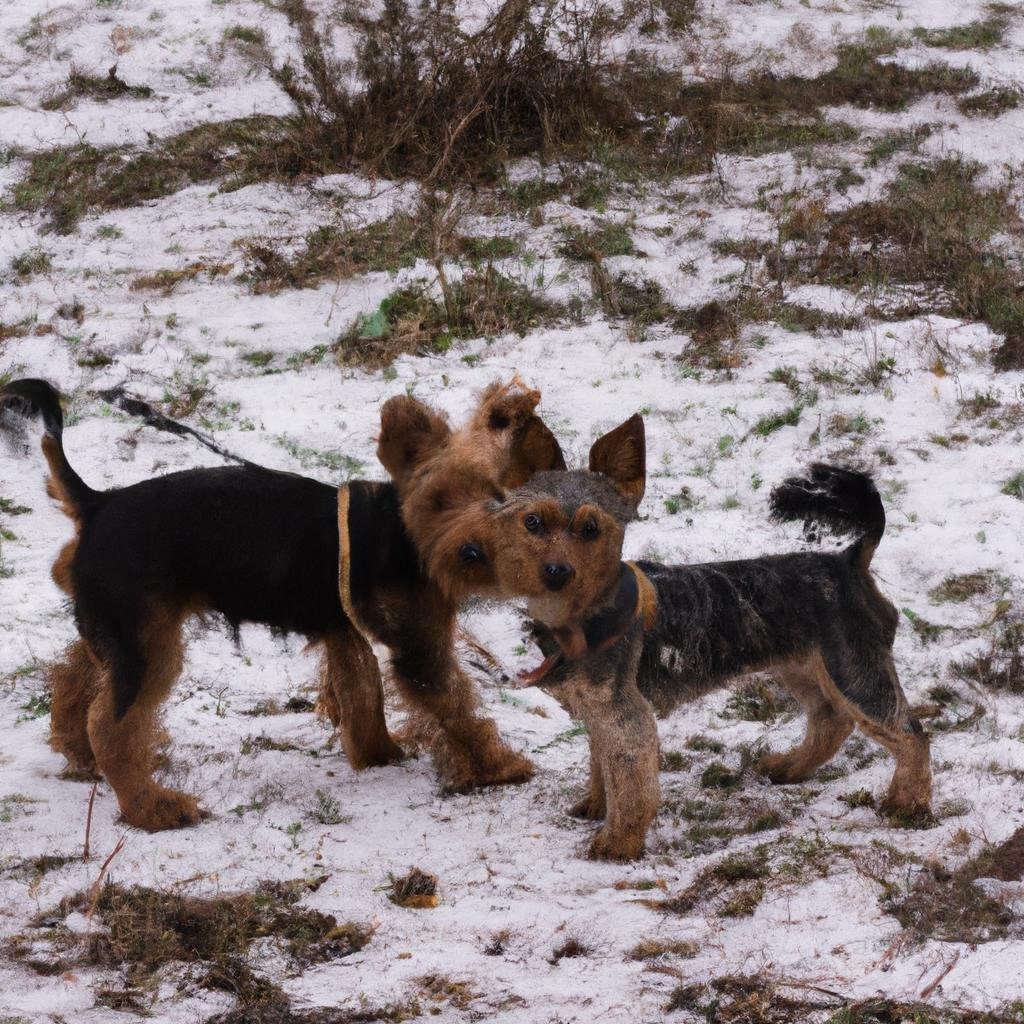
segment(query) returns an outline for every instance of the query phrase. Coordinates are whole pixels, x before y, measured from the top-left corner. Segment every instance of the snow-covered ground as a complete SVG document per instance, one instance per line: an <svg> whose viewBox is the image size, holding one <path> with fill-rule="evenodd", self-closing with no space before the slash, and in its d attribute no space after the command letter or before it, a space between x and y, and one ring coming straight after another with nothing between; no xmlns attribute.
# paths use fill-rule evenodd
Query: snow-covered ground
<svg viewBox="0 0 1024 1024"><path fill-rule="evenodd" d="M516 236L531 256L502 264L507 274L556 299L583 298L584 322L456 344L443 355L403 357L381 372L289 359L329 343L402 282L436 277L428 264L261 296L240 281L239 239L277 238L286 250L316 225L370 222L414 206L414 185L341 175L290 185L263 183L224 193L202 184L136 207L86 216L69 236L45 232L43 215L15 212L0 191L0 324L31 323L32 330L0 340L0 376L46 376L71 396L64 447L92 487L113 487L218 459L189 440L156 433L112 410L94 392L119 384L158 405L195 388L206 395L188 421L247 459L329 480L384 476L373 455L381 402L407 390L461 420L479 387L517 372L544 391L541 412L578 465L596 435L641 409L648 429L648 490L626 554L692 562L784 551L802 543L797 530L767 522L767 489L817 458L857 458L874 468L890 519L873 567L884 591L904 610L895 659L912 703L943 683L986 712L968 727L934 735L936 827L908 832L838 798L861 789L882 793L892 761L855 742L809 785L775 788L749 773L731 794L701 789L700 774L714 759L736 768L744 745L784 749L802 734L802 718L788 711L769 724L736 718L724 692L659 722L663 751L683 754L661 778L665 801L643 861L622 867L582 859L593 826L565 816L586 775L587 743L555 700L538 690L511 691L507 679L536 659L522 644L519 617L507 606L468 608L464 624L499 660L505 673L472 669L503 734L537 762L537 777L526 786L444 797L428 758L356 774L313 713L251 714L311 691L313 663L300 644L245 627L239 649L222 630L197 631L167 710L172 784L199 795L213 816L195 829L151 835L118 824L113 793L100 783L92 815L92 855L28 880L12 868L30 857L81 851L91 786L60 778L64 762L48 748L42 668L74 637L73 621L48 571L71 526L44 494L42 458L0 451L0 624L0 939L24 932L33 916L94 883L104 857L126 838L109 871L114 880L200 895L251 889L258 880L329 876L306 904L376 929L363 951L278 981L298 1006L378 1006L415 998L438 1021L658 1021L673 987L732 974L764 974L862 999L880 996L989 1010L1024 996L1024 941L900 943L900 925L880 907L881 887L860 860L879 843L951 866L1024 826L1024 700L967 686L949 668L989 643L981 626L1022 601L1024 502L1000 490L1023 466L1019 414L992 425L966 418L961 400L983 392L1019 413L1024 372L993 372L989 328L931 315L827 335L760 326L733 373L694 372L676 358L688 339L662 323L636 341L592 307L587 269L555 255L559 228L593 221L594 213L553 201L538 228L511 216L472 214L465 233ZM285 94L222 40L229 25L259 25L278 61L297 45L283 14L250 0L158 4L143 0L24 1L0 6L0 189L8 192L26 172L26 154L55 145L137 143L226 117L289 112ZM880 194L895 167L862 167L864 141L833 154L858 166L866 180L839 196L805 154L721 159L716 172L608 200L607 218L628 223L637 254L606 259L608 272L633 271L656 282L679 308L730 294L744 263L715 253L715 240L772 237L768 198L801 188L836 207ZM700 6L698 72L723 61L813 75L828 67L835 41L881 25L897 32L967 23L985 14L980 3L713 0ZM830 112L870 135L925 122L939 126L921 146L924 156L962 153L985 163L989 181L1011 180L1019 207L1024 106L993 119L966 119L948 97L929 96L899 114L847 109ZM707 903L688 915L664 915L648 898L681 892L707 864L765 843L785 857L813 842L835 848L825 868L767 880L766 896L751 916L721 916ZM0 951L0 1021L118 1021L127 1013L96 1005L94 989L110 977L87 969L43 977ZM974 67L988 83L1024 85L1024 19L1015 20L1000 47L951 53L908 44L898 60L940 59ZM154 95L41 110L74 67L101 76L114 61L125 82L150 85ZM155 1020L198 1022L233 1005L231 996L177 984L173 964L152 996ZM413 865L439 875L440 906L430 911L394 907L382 888ZM137 276L198 261L234 270L183 281L169 294L130 289ZM929 593L949 575L988 571L998 583L965 603L940 602ZM795 404L787 379L818 393L796 422L761 437L754 424ZM854 295L805 285L788 300L841 313L860 308ZM645 962L628 957L638 941L692 940L697 954ZM700 841L684 809L705 800L732 832ZM829 369L851 381L884 358L893 371L879 387L830 384ZM25 278L8 269L14 258L37 247L49 254L50 267ZM430 974L466 983L470 1001L430 997ZM341 824L319 823L317 790L339 803ZM587 946L586 955L550 960L569 936ZM943 627L930 642L910 628L913 616ZM1003 898L1024 913L1024 885L1007 882ZM698 734L724 745L720 755L685 747ZM768 830L749 834L744 824L768 813L778 816ZM497 956L484 950L501 931L508 933ZM80 323L57 312L79 301ZM252 744L261 735L288 749Z"/></svg>

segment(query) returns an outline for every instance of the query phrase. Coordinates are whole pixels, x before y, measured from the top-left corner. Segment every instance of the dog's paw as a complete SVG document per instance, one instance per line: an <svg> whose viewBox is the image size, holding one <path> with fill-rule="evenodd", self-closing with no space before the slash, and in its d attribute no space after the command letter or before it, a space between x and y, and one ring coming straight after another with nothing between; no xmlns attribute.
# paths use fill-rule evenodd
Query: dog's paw
<svg viewBox="0 0 1024 1024"><path fill-rule="evenodd" d="M644 854L644 838L643 834L627 833L612 833L606 828L602 828L597 834L591 844L588 853L588 859L621 862L627 862L639 859Z"/></svg>
<svg viewBox="0 0 1024 1024"><path fill-rule="evenodd" d="M476 785L481 786L519 784L529 781L535 773L535 767L532 761L523 755L510 750L503 756L487 766L480 772Z"/></svg>
<svg viewBox="0 0 1024 1024"><path fill-rule="evenodd" d="M196 798L178 791L154 785L152 791L146 792L140 799L136 799L130 807L121 806L122 817L129 824L151 832L168 830L192 826L209 817L210 812L200 807Z"/></svg>
<svg viewBox="0 0 1024 1024"><path fill-rule="evenodd" d="M567 812L569 816L579 819L588 820L601 820L605 817L606 811L604 800L595 798L589 794L569 807Z"/></svg>
<svg viewBox="0 0 1024 1024"><path fill-rule="evenodd" d="M808 778L810 773L806 772L791 755L782 753L775 754L763 754L756 763L756 771L770 780L773 784L789 784L803 782Z"/></svg>
<svg viewBox="0 0 1024 1024"><path fill-rule="evenodd" d="M902 801L889 796L879 805L878 814L888 820L894 827L912 830L923 830L935 827L938 823L938 819L932 811L929 804L916 801Z"/></svg>

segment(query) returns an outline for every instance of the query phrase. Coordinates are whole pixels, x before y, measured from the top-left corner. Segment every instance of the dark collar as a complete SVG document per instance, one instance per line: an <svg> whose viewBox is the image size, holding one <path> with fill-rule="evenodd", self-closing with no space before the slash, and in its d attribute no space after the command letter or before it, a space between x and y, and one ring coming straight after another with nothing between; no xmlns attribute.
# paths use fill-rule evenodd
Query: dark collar
<svg viewBox="0 0 1024 1024"><path fill-rule="evenodd" d="M589 655L609 649L622 639L638 619L642 617L645 630L652 624L654 608L654 589L648 578L633 563L622 563L617 586L613 599L605 608L576 627L544 627L556 641L558 648L546 657L542 663L533 670L520 673L519 678L523 686L534 685L559 664L578 661Z"/></svg>

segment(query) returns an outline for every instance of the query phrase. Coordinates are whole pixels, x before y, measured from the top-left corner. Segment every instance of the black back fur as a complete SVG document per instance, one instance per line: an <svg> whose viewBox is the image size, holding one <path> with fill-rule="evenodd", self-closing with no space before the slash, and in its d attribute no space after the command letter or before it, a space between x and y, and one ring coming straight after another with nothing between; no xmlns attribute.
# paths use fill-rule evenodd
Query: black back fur
<svg viewBox="0 0 1024 1024"><path fill-rule="evenodd" d="M78 630L100 657L110 664L117 714L122 717L137 697L145 669L144 633L155 615L195 612L220 614L236 634L241 623L260 623L280 633L297 633L313 641L347 621L338 592L337 488L310 479L253 465L181 471L104 492L90 489L68 463L62 444L63 419L58 393L46 381L26 379L12 382L0 390L0 409L29 418L39 417L52 444L47 453L57 483L81 531L70 562L70 587ZM393 484L374 484L371 497L387 506L376 520L374 546L360 548L362 572L372 578L375 558L419 570L400 518ZM364 499L361 515L368 522L375 520Z"/></svg>

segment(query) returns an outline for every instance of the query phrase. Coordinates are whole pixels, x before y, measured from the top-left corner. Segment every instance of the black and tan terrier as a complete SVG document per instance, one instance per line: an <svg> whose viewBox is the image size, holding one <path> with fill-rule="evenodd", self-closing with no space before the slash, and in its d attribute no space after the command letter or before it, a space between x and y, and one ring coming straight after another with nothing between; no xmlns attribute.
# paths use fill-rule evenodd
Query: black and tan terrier
<svg viewBox="0 0 1024 1024"><path fill-rule="evenodd" d="M868 567L884 530L885 514L878 492L867 475L826 465L813 465L808 479L789 479L772 493L772 510L779 519L801 519L858 535L853 545L835 553L805 552L707 564L671 566L620 560L625 526L634 517L645 488L644 422L636 415L592 445L588 470L538 473L526 485L489 501L490 518L475 516L462 539L489 559L497 593L528 598L528 611L541 626L539 640L548 657L523 682L548 686L585 725L590 738L591 773L588 794L570 812L581 817L606 820L589 849L594 858L629 860L640 856L659 802L658 739L652 704L663 710L710 691L743 674L770 668L807 712L806 736L792 751L763 756L758 768L774 782L803 781L836 753L856 725L895 755L896 768L882 809L914 815L928 811L931 793L929 742L919 723L911 716L891 658L898 613L878 589Z"/></svg>
<svg viewBox="0 0 1024 1024"><path fill-rule="evenodd" d="M220 614L234 630L247 621L303 636L321 649L321 706L341 733L345 751L354 769L393 762L403 756L385 724L381 675L369 641L376 640L391 648L392 674L413 718L437 739L439 766L452 790L523 781L533 774L530 761L504 744L493 721L479 714L479 697L453 654L458 603L473 590L475 571L471 558L425 566L402 523L395 484L357 481L338 488L253 464L178 472L105 492L89 487L70 465L62 445L63 419L58 393L43 380L14 380L0 391L0 415L8 425L40 419L52 493L75 524L75 537L60 551L52 577L72 601L79 637L49 673L52 688L51 743L79 772L103 774L114 790L126 821L152 831L194 824L202 815L195 797L158 784L153 778L157 713L182 668L182 625L193 615ZM420 482L469 501L489 500L501 487L520 485L537 470L564 466L557 444L534 412L540 395L514 382L487 389L467 426L453 432L442 415L406 397L393 399L383 406L380 454L386 464L405 451L419 452ZM429 437L430 453L418 450Z"/></svg>

